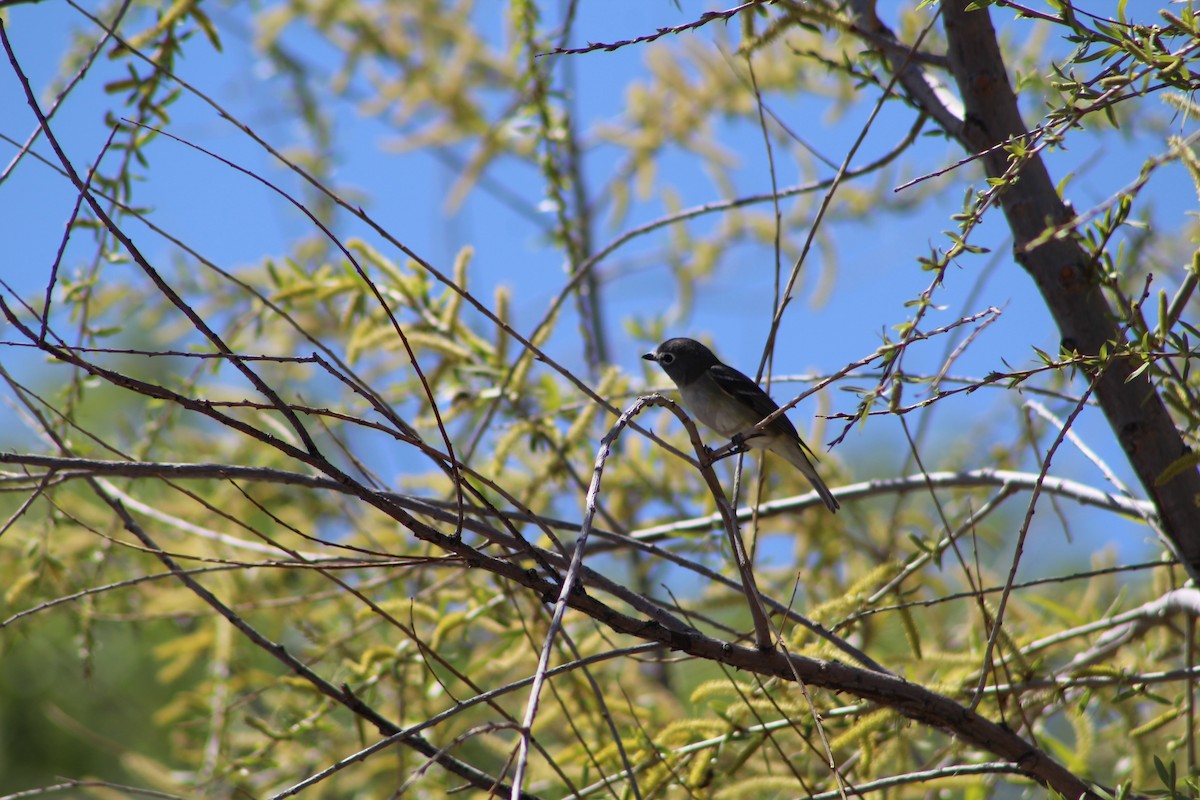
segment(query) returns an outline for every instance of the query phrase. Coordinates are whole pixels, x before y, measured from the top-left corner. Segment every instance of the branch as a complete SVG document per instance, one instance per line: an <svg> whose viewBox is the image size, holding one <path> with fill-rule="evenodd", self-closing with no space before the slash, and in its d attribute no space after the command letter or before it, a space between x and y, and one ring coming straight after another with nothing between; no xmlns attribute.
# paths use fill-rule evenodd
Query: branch
<svg viewBox="0 0 1200 800"><path fill-rule="evenodd" d="M397 743L405 737L434 726L452 718L481 703L490 701L531 684L535 677L530 676L482 693L466 700L459 701L449 708L424 720L376 742L338 761L283 791L271 796L270 800L282 800L293 796L353 764L362 762L376 753ZM563 674L614 658L634 656L657 649L657 645L643 644L632 647L601 653L549 669L545 676L552 677Z"/></svg>
<svg viewBox="0 0 1200 800"><path fill-rule="evenodd" d="M174 481L211 479L299 486L354 495L349 486L330 478L265 467L250 467L210 463L127 462L0 452L0 464L18 464L47 470L32 474L0 474L0 491L32 490L65 481L104 476ZM532 523L546 530L580 531L579 522L551 518L526 511L467 505L462 527L507 550L527 553L537 561L560 568L567 567L563 555L533 546L482 522L493 518L509 523ZM599 529L592 531L607 540L604 544L587 546L585 556L628 547L677 564L711 582L739 589L737 583L705 566L655 546L653 542L666 537L666 533L634 537ZM199 526L163 512L109 486L108 490L126 506L186 532L244 550L273 554L279 549ZM611 594L669 629L692 630L649 598L587 567L581 573L585 584ZM776 613L810 630L864 666L883 673L888 671L856 647L782 603L764 595L762 602ZM409 512L454 525L460 508L455 503L383 491L379 494ZM719 514L664 527L682 530L709 529L724 520ZM807 495L763 506L771 509L765 516L788 512L808 504ZM391 558L385 553L375 553L358 548L347 548L356 553ZM751 510L745 510L735 516L738 522L751 518ZM343 543L319 542L331 547L346 548ZM313 561L320 558L317 554L300 553Z"/></svg>
<svg viewBox="0 0 1200 800"><path fill-rule="evenodd" d="M967 111L961 130L947 129L970 152L980 152L988 177L999 178L1016 166L1016 177L1000 194L1001 205L1013 234L1016 258L1035 281L1061 332L1063 349L1093 357L1123 341L1113 310L1104 295L1094 259L1071 236L1046 236L1047 231L1070 231L1074 215L1060 197L1040 154L1026 147L1026 161L1010 166L1008 150L996 147L1007 141L1024 139L1029 131L1021 117L988 10L963 0L941 3L953 71ZM1160 485L1159 476L1188 450L1146 370L1139 373L1132 359L1113 359L1096 381L1095 395L1146 492L1155 502L1164 531L1193 579L1200 582L1200 529L1196 525L1196 498L1200 496L1200 469L1185 470Z"/></svg>
<svg viewBox="0 0 1200 800"><path fill-rule="evenodd" d="M866 32L864 39L869 44L880 46L894 72L898 73L898 81L905 90L913 104L938 122L941 128L952 135L961 128L963 112L961 104L940 81L926 73L920 66L922 59L918 50L899 41L893 32L882 23L875 11L875 0L851 0L850 7L858 21L856 27Z"/></svg>
<svg viewBox="0 0 1200 800"><path fill-rule="evenodd" d="M716 20L728 20L744 10L765 4L768 0L752 0L739 6L723 11L714 11L702 13L699 18L691 22L675 26L658 28L655 33L609 43L591 43L581 48L557 48L547 53L539 54L539 56L546 55L583 54L600 50L611 52L635 44L649 43L670 34L677 34L696 29Z"/></svg>
<svg viewBox="0 0 1200 800"><path fill-rule="evenodd" d="M943 730L965 743L1017 764L1024 774L1070 798L1092 796L1086 784L1030 742L947 697L893 675L833 662L737 645L690 631L665 626L659 622L623 614L582 592L570 592L567 604L614 631L726 666L851 694L887 707L915 721ZM537 571L529 570L505 556L492 557L417 520L390 497L350 482L340 487L398 521L420 539L463 559L469 566L488 571L505 580L524 586L537 596L553 596L562 586ZM266 639L180 568L170 556L159 551L159 558L184 583L258 645L297 672L324 693L374 723L385 736L401 729L378 715L347 689L336 689L280 646ZM405 742L461 775L468 771L474 786L490 786L491 778L434 748L419 736ZM157 547L119 502L110 498L109 505L144 545L157 551ZM103 499L109 497L94 480L92 486Z"/></svg>
<svg viewBox="0 0 1200 800"><path fill-rule="evenodd" d="M1171 590L1157 599L1129 611L1067 630L1033 642L1021 649L1022 655L1028 655L1071 638L1107 629L1097 640L1093 647L1077 654L1059 673L1070 674L1103 660L1111 660L1112 654L1126 644L1174 614L1184 613L1194 618L1200 618L1200 590L1189 588Z"/></svg>
<svg viewBox="0 0 1200 800"><path fill-rule="evenodd" d="M384 736L401 732L401 727L388 720L361 700L347 684L337 687L320 676L288 651L285 646L271 640L249 624L186 571L151 538L119 501L111 497L96 480L90 479L88 483L99 499L106 503L122 522L124 527L148 548L186 587L228 621L260 649L274 657L321 693L371 724ZM437 762L445 769L467 780L479 788L489 789L500 784L495 778L436 748L423 737L413 734L403 738L405 744ZM534 795L520 794L513 797L535 797Z"/></svg>
<svg viewBox="0 0 1200 800"><path fill-rule="evenodd" d="M960 472L939 472L873 480L832 488L833 493L840 501L927 490L929 486L946 489L955 488L963 489L997 487L1010 487L1015 490L1031 491L1037 482L1038 474L1002 470L983 469ZM1048 476L1042 483L1041 492L1068 498L1085 505L1112 511L1134 519L1144 520L1144 514L1153 511L1152 504L1105 492L1075 481ZM720 521L719 515L715 514L644 528L633 532L631 536L642 541L659 541L672 535L714 528ZM750 519L755 513L760 518L793 513L797 510L821 504L816 492L808 492L799 496L772 501L738 511L739 520ZM0 463L6 454L0 452Z"/></svg>

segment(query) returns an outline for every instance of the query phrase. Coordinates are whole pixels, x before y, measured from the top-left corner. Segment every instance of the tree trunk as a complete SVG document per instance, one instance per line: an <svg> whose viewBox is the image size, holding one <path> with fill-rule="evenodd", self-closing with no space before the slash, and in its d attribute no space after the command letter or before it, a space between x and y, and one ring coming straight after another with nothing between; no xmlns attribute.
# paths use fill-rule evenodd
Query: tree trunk
<svg viewBox="0 0 1200 800"><path fill-rule="evenodd" d="M1039 154L1032 155L1021 168L1016 181L1003 190L1000 201L1014 237L1014 256L1035 281L1061 332L1063 347L1086 356L1097 356L1102 346L1122 339L1115 315L1101 288L1094 259L1071 237L1055 238L1033 247L1028 246L1049 228L1068 225L1074 215L1060 197ZM1131 378L1138 364L1134 359L1115 358L1105 365L1095 386L1095 396L1146 491L1159 510L1161 528L1192 577L1200 582L1200 470L1188 469L1161 485L1156 482L1165 469L1188 450L1146 371ZM962 127L953 132L968 151L980 153L1027 132L1009 81L988 9L967 10L967 0L950 0L942 5L951 66L966 111ZM982 157L989 177L1003 176L1010 165L1007 151L999 147Z"/></svg>

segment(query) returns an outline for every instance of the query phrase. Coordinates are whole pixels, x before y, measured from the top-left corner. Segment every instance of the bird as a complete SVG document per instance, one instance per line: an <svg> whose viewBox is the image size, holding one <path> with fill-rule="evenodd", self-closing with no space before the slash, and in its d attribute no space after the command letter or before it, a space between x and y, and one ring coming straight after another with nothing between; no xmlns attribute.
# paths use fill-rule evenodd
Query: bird
<svg viewBox="0 0 1200 800"><path fill-rule="evenodd" d="M721 362L709 348L696 340L681 337L665 340L652 352L644 354L641 358L658 363L678 388L683 405L702 424L721 435L731 437L748 430L778 409L779 405L753 380L741 372ZM761 432L747 438L744 443L757 449L768 449L791 463L806 477L831 512L836 512L840 505L813 465L816 456L801 439L795 427L786 415L779 415Z"/></svg>

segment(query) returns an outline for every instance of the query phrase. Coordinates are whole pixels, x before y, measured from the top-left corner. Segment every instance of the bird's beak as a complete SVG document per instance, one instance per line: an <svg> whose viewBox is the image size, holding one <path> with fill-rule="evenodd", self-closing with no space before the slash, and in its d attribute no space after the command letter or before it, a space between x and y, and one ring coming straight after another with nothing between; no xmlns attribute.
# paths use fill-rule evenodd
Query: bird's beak
<svg viewBox="0 0 1200 800"><path fill-rule="evenodd" d="M656 353L650 352L652 353L647 353L642 356L643 359L646 360L657 362L658 360Z"/></svg>

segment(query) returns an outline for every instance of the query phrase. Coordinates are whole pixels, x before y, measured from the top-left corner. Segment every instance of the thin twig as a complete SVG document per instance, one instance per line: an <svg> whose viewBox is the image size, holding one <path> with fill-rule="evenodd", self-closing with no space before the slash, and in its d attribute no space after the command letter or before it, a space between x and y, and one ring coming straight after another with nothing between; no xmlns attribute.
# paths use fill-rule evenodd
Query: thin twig
<svg viewBox="0 0 1200 800"><path fill-rule="evenodd" d="M729 10L704 12L696 20L676 26L658 28L655 33L609 43L592 43L580 48L558 48L546 53L538 54L539 57L551 55L580 55L600 50L610 52L636 44L650 43L669 34L677 34L696 29L714 21L730 19L745 10L770 2L772 0L752 0Z"/></svg>

